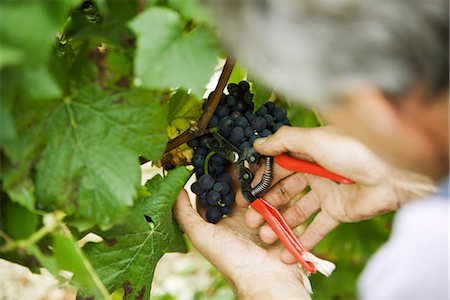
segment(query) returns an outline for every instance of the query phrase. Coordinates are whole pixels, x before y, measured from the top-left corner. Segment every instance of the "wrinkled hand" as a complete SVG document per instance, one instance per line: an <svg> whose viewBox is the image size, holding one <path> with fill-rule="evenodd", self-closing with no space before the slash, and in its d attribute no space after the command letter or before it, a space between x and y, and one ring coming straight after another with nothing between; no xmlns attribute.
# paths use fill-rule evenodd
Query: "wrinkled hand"
<svg viewBox="0 0 450 300"><path fill-rule="evenodd" d="M289 225L294 229L315 213L318 213L299 239L307 249L311 249L341 222L356 222L361 220L368 219L399 208L401 204L416 196L432 191L434 187L429 179L403 171L396 170L377 157L367 148L357 141L341 134L331 127L325 127L308 129L304 128L283 127L273 135L267 138L259 139L255 142L254 147L259 153L273 156L288 152L294 156L306 157L333 172L351 179L356 183L351 185L339 184L331 180L311 175L296 173L275 165L272 187L264 196L266 200L281 210L285 209L283 214ZM254 209L249 209L246 214L246 224L251 228L257 228L263 225L260 229L260 236L263 241L270 244L276 241L277 237L261 216ZM294 259L286 249L281 254L282 260L287 263L295 263ZM297 202L293 199L308 186L312 189ZM237 194L237 203L245 208L248 204L242 197L242 193ZM259 181L264 171L262 167L256 172L254 183Z"/></svg>
<svg viewBox="0 0 450 300"><path fill-rule="evenodd" d="M257 230L251 230L244 223L245 208L236 207L231 217L227 217L215 225L206 222L191 205L186 190L181 190L174 208L174 214L183 231L187 234L194 247L221 271L233 286L240 299L310 299L302 283L303 282L301 270L297 265L288 265L281 262L279 258L281 247L277 246L271 246L267 249L260 246Z"/></svg>

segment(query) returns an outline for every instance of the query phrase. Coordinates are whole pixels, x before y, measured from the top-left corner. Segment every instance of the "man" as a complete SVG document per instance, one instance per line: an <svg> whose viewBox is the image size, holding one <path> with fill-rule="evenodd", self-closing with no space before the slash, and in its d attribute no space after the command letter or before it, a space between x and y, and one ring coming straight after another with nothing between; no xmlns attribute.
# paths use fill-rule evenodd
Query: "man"
<svg viewBox="0 0 450 300"><path fill-rule="evenodd" d="M296 101L308 101L321 108L327 121L335 127L308 129L283 127L272 137L256 140L254 147L261 154L274 155L287 152L306 156L326 168L356 181L354 185L340 185L329 180L276 168L273 186L265 195L266 200L279 207L288 204L306 185L312 187L310 192L285 210L283 214L291 227L296 227L319 210L317 215L299 239L310 250L341 222L358 222L399 208L390 240L371 260L362 274L359 283L360 297L368 299L449 299L449 257L448 250L449 218L448 183L449 145L448 0L381 0L375 1L353 0L261 0L249 1L212 1L224 39L231 50L259 79L275 86L280 91ZM233 228L243 217L248 227L258 231L260 239L270 245L277 237L253 209L238 209L236 215L223 221L217 226L205 223L189 204L186 193L182 191L175 208L175 215L196 248L210 260L233 284L238 295L255 299L308 297L300 283L301 279L295 261L287 251L272 247L264 248L252 241L251 234L245 236ZM433 194L433 186L427 177L441 183L441 187ZM241 195L237 196L238 205L245 205Z"/></svg>

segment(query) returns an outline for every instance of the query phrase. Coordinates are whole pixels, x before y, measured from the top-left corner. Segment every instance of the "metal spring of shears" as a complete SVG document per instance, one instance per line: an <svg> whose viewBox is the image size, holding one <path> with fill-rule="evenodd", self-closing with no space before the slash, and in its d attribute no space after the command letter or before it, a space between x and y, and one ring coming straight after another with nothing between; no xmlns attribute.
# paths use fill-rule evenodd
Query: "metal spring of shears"
<svg viewBox="0 0 450 300"><path fill-rule="evenodd" d="M268 156L266 157L265 158L265 167L263 175L261 181L252 189L251 193L256 197L258 197L265 193L270 186L272 182L273 176L273 157L269 156Z"/></svg>

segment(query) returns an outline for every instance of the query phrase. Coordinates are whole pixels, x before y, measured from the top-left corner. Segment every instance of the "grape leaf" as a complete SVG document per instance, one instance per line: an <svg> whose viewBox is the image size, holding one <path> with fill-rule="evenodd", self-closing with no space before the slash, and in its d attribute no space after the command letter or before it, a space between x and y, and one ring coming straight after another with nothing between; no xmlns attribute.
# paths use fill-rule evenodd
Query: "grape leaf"
<svg viewBox="0 0 450 300"><path fill-rule="evenodd" d="M84 249L97 272L110 293L122 287L125 292L124 299L149 299L152 279L157 262L165 252L178 251L187 251L182 236L177 225L172 219L172 207L177 197L179 191L183 186L191 173L187 168L181 167L170 172L165 179L158 175L150 180L146 186L150 193L148 197L139 199L125 217L128 222L118 225L103 233L99 233L104 238L104 242L93 244L87 244ZM148 222L144 216L147 216Z"/></svg>
<svg viewBox="0 0 450 300"><path fill-rule="evenodd" d="M54 209L64 209L68 214L75 213L77 219L84 219L100 225L111 225L121 217L126 208L132 205L140 182L140 171L137 155L141 154L152 160L159 159L163 152L167 138L166 132L167 124L167 107L159 105L159 99L143 89L110 95L95 86L89 86L79 91L56 107L48 123L49 140L42 158L37 167L37 180L36 187L39 207L49 210Z"/></svg>
<svg viewBox="0 0 450 300"><path fill-rule="evenodd" d="M198 97L202 97L204 89L217 62L218 52L216 44L216 39L212 30L204 25L198 25L188 33L184 31L184 25L180 17L175 11L165 8L150 8L139 15L129 23L130 28L138 37L135 61L135 74L142 80L142 84L149 88L161 89L183 87Z"/></svg>
<svg viewBox="0 0 450 300"><path fill-rule="evenodd" d="M54 244L54 256L60 269L69 271L74 274L71 280L72 283L88 292L96 298L94 299L109 299L109 294L94 270L90 262L85 256L72 237L67 234L55 234L53 238Z"/></svg>
<svg viewBox="0 0 450 300"><path fill-rule="evenodd" d="M256 110L262 106L263 104L269 100L272 94L272 89L269 88L257 81L252 81L251 87L251 91L255 94L254 95L253 101L255 106L255 110Z"/></svg>

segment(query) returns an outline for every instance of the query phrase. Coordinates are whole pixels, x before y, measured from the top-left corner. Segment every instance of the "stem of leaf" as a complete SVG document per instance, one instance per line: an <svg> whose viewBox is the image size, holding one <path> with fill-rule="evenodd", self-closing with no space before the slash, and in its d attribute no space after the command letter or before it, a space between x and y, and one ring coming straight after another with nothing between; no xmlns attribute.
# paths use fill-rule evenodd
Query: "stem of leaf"
<svg viewBox="0 0 450 300"><path fill-rule="evenodd" d="M38 242L48 234L52 232L57 228L59 228L62 223L62 221L65 216L66 215L60 212L57 212L46 215L54 221L53 223L49 225L44 223L45 225L35 232L30 236L26 239L18 240L10 240L2 247L0 249L1 252L6 252L14 250L18 248L23 249L27 248L30 245L35 244Z"/></svg>
<svg viewBox="0 0 450 300"><path fill-rule="evenodd" d="M212 152L209 152L205 158L203 168L204 166L204 174L209 175L208 167L210 158L215 154L215 151L210 151Z"/></svg>

